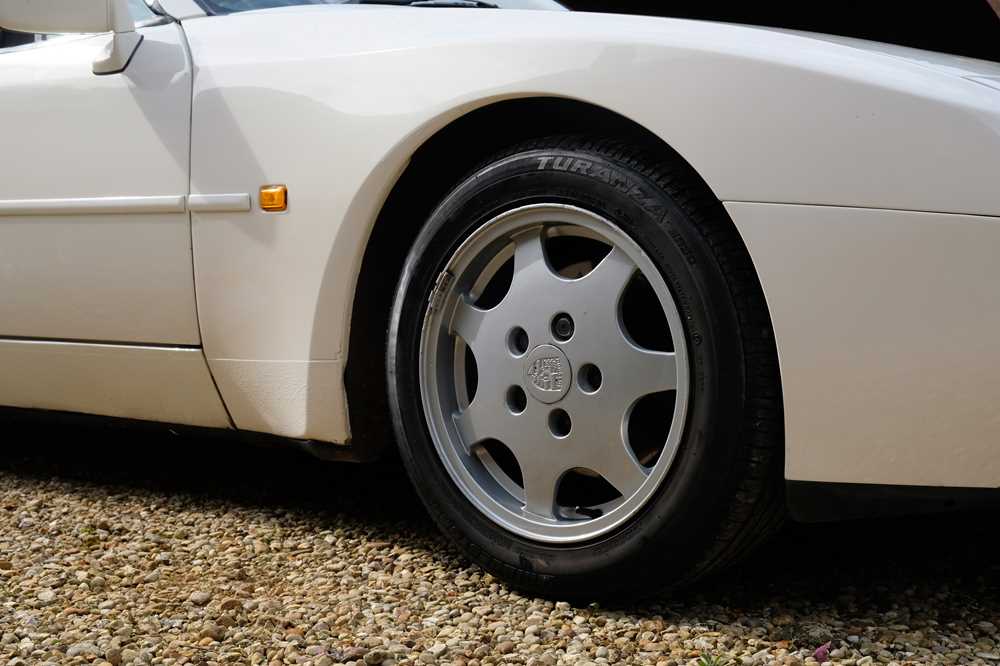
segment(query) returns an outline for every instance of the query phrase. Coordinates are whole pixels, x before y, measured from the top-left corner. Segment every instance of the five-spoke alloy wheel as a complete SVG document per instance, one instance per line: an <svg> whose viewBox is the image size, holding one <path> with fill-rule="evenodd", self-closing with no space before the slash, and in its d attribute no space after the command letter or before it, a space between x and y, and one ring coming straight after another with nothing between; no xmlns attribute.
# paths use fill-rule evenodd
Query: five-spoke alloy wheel
<svg viewBox="0 0 1000 666"><path fill-rule="evenodd" d="M391 316L386 358L389 401L402 459L420 496L445 534L474 560L516 586L536 594L581 599L646 596L696 579L746 552L781 521L781 405L776 359L764 298L740 238L717 199L677 156L610 140L562 137L536 140L498 154L457 185L425 222L404 264Z"/></svg>

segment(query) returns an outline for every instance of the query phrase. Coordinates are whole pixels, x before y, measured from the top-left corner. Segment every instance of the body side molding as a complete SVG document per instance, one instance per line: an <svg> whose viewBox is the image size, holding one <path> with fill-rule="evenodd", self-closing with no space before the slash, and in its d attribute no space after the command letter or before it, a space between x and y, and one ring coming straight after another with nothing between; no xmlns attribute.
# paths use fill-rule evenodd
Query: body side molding
<svg viewBox="0 0 1000 666"><path fill-rule="evenodd" d="M121 214L151 214L195 212L248 212L251 208L251 198L249 193L229 193L223 194L170 195L138 196L0 200L0 217L27 216L96 215Z"/></svg>
<svg viewBox="0 0 1000 666"><path fill-rule="evenodd" d="M188 197L188 209L192 212L248 212L251 208L251 196L247 193L231 193L229 194L193 194Z"/></svg>
<svg viewBox="0 0 1000 666"><path fill-rule="evenodd" d="M87 197L69 198L0 200L0 216L46 216L67 215L159 213L183 213L186 209L185 197L180 195L156 196Z"/></svg>

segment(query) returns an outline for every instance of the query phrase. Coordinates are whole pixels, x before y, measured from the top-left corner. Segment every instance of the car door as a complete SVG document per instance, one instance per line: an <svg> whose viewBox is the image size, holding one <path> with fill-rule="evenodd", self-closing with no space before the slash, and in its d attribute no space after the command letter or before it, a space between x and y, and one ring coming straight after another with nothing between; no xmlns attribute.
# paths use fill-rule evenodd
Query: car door
<svg viewBox="0 0 1000 666"><path fill-rule="evenodd" d="M138 1L131 5L143 40L124 72L98 77L91 66L108 42L109 35L68 35L45 39L6 38L0 50L0 230L0 338L199 345L193 277L189 215L186 211L189 162L191 69L180 26L157 17Z"/></svg>

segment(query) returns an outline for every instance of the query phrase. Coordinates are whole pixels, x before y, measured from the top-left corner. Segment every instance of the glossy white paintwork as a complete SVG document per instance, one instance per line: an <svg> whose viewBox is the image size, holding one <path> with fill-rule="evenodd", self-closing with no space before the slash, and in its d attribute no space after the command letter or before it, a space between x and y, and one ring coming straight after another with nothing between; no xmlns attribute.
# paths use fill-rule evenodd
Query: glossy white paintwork
<svg viewBox="0 0 1000 666"><path fill-rule="evenodd" d="M145 41L124 75L94 76L91 65L111 35L71 37L0 53L0 114L4 127L0 161L0 336L148 343L199 344L191 259L189 219L182 201L188 190L190 71L178 25L142 28Z"/></svg>
<svg viewBox="0 0 1000 666"><path fill-rule="evenodd" d="M193 0L158 0L159 5L171 16L179 20L204 16L206 12Z"/></svg>
<svg viewBox="0 0 1000 666"><path fill-rule="evenodd" d="M230 425L225 409L214 387L203 356L198 349L168 348L127 345L106 345L42 341L0 340L0 365L3 369L3 379L0 383L0 405L68 411L227 429Z"/></svg>
<svg viewBox="0 0 1000 666"><path fill-rule="evenodd" d="M471 110L502 100L543 96L582 100L619 113L658 135L685 158L727 205L747 241L774 316L786 400L788 475L795 479L1000 486L992 441L967 442L939 476L931 437L951 432L987 438L996 426L985 405L1000 400L1000 390L957 349L935 371L938 384L974 398L937 400L949 410L924 436L901 421L908 401L929 409L910 369L922 367L917 348L950 345L954 329L928 315L926 327L913 331L921 310L905 285L929 285L924 266L960 264L929 293L943 299L966 280L1000 284L1000 270L967 259L983 260L1000 210L1000 65L854 40L732 25L583 13L316 6L208 17L189 0L160 0L182 23L194 67L190 168L190 210L201 339L211 369L237 427L296 437L345 442L350 434L342 379L356 280L367 240L385 198L413 154L432 135ZM1000 321L979 311L992 303L984 291L973 297L954 296L942 307L952 318L981 322L960 335L962 347L991 353L982 363L994 368ZM163 147L143 145L128 163L144 165L121 179L145 188L104 194L179 195L178 172L139 154L162 155ZM95 197L90 186L110 179L87 171L82 193L29 174L19 196L0 190L0 199ZM284 213L265 213L257 206L256 191L265 183L286 183L291 203ZM848 312L870 315L866 327L845 328L835 305L849 301L864 276L872 282ZM148 117L172 146L187 117L158 108ZM844 390L850 377L862 388L839 402L830 400L831 386ZM829 344L830 353L809 355L814 335ZM874 233L886 263L864 248ZM838 363L827 386L820 362ZM899 462L911 441L919 461ZM135 323L111 316L108 323L126 330ZM853 362L843 358L851 345L861 345ZM831 428L846 408L850 421ZM126 237L132 252L147 249ZM854 273L836 281L838 267ZM815 302L801 285L814 285ZM937 211L938 215L883 211ZM136 58L151 57L142 44Z"/></svg>
<svg viewBox="0 0 1000 666"><path fill-rule="evenodd" d="M0 6L0 26L12 30L33 33L94 33L127 28L130 21L127 0L5 0Z"/></svg>
<svg viewBox="0 0 1000 666"><path fill-rule="evenodd" d="M343 383L344 365L338 360L257 360L212 358L209 364L234 423L241 429L278 434L294 437L343 442L347 437L332 435L344 432L347 422L347 406Z"/></svg>
<svg viewBox="0 0 1000 666"><path fill-rule="evenodd" d="M726 207L743 236L753 257L768 301L779 350L786 423L786 476L790 479L887 484L1000 487L1000 262L1000 218L881 210L729 202Z"/></svg>

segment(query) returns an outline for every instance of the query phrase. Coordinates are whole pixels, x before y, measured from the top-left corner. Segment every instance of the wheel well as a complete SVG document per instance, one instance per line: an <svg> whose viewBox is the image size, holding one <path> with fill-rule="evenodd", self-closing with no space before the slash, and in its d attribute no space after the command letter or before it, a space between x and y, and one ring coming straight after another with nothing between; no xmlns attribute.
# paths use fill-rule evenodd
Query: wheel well
<svg viewBox="0 0 1000 666"><path fill-rule="evenodd" d="M630 120L606 109L582 102L560 98L526 98L499 102L470 112L440 130L418 149L390 193L377 219L366 248L354 298L345 382L347 391L353 445L359 459L375 458L394 449L386 387L385 346L393 297L408 251L434 207L469 173L488 157L513 144L526 140L559 134L586 134L627 140L677 160L674 150L657 136Z"/></svg>

